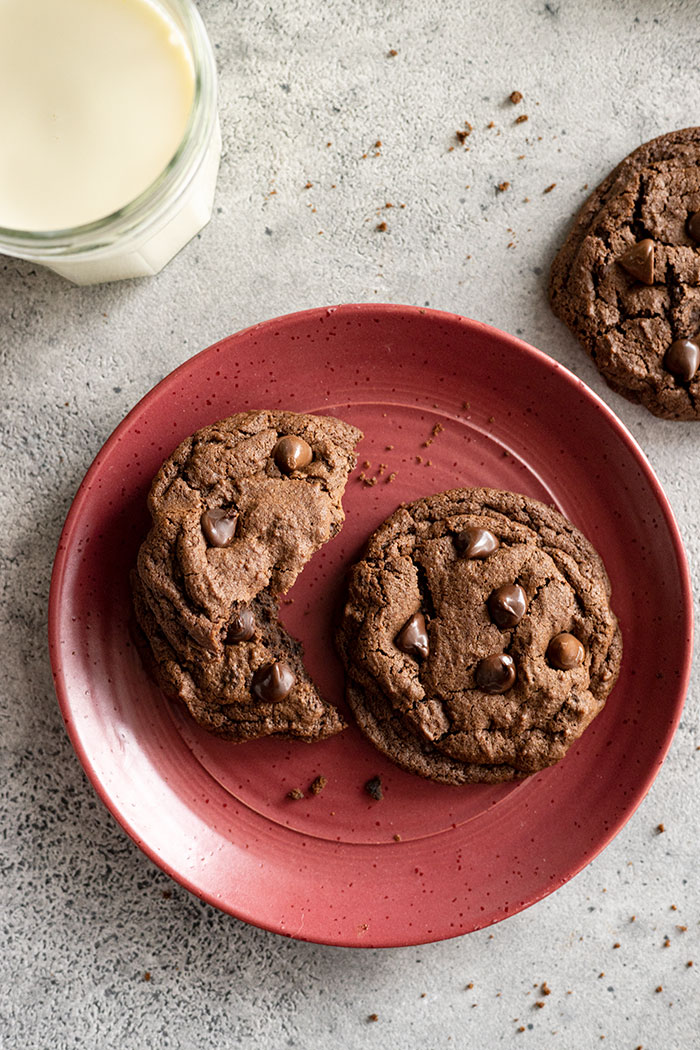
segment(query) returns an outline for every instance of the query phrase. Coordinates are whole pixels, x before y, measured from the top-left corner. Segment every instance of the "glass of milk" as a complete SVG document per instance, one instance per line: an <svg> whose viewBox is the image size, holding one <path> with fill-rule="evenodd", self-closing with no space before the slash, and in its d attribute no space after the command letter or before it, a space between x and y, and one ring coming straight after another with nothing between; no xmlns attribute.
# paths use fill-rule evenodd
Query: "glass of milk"
<svg viewBox="0 0 700 1050"><path fill-rule="evenodd" d="M44 265L77 284L89 284L156 274L206 223L211 216L221 145L216 105L216 71L211 44L192 0L0 0L0 252Z"/></svg>

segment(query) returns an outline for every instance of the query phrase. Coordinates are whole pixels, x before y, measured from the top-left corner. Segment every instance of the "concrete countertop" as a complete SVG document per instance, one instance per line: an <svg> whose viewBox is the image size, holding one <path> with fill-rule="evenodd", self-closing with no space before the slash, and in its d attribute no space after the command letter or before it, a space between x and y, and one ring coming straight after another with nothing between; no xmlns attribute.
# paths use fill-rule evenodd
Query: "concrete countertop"
<svg viewBox="0 0 700 1050"><path fill-rule="evenodd" d="M224 148L214 219L157 278L80 289L31 264L0 258L0 352L2 356L2 589L2 984L0 1045L8 1050L163 1047L360 1048L537 1047L690 1050L700 1044L700 883L699 874L700 690L694 677L679 731L657 781L633 818L597 860L551 897L490 930L422 948L360 951L298 943L255 929L202 904L153 866L98 801L71 748L56 705L45 642L49 575L60 529L79 480L112 428L151 386L194 352L255 321L311 306L354 301L413 303L459 312L516 333L573 370L612 406L644 449L674 508L686 543L694 581L700 576L698 424L663 422L611 393L568 331L550 313L546 299L547 269L571 217L591 187L634 147L660 133L698 122L700 5L692 0L551 0L487 0L282 2L203 0L199 5L217 52ZM473 126L468 151L452 147L465 120ZM513 89L525 95L518 107L507 101Z"/></svg>

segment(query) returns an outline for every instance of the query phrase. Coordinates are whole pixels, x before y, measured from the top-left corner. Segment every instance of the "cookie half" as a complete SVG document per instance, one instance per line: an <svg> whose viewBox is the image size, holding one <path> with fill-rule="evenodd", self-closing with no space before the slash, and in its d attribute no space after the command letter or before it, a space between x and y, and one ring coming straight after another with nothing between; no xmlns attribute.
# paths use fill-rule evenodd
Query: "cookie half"
<svg viewBox="0 0 700 1050"><path fill-rule="evenodd" d="M406 770L446 783L513 780L557 763L600 711L619 674L622 646L618 623L610 607L610 585L602 561L586 538L557 511L525 496L490 489L456 489L399 508L372 536L362 558L350 571L347 600L336 639L348 676L348 699L360 727L378 748Z"/></svg>
<svg viewBox="0 0 700 1050"><path fill-rule="evenodd" d="M354 446L362 435L357 429L338 419L285 412L262 411L238 414L198 431L177 448L154 478L148 500L153 525L139 552L132 584L137 619L148 641L156 674L165 692L182 700L202 727L235 741L278 733L308 740L325 737L343 728L342 717L321 698L303 668L301 645L285 633L278 621L276 596L288 590L309 558L341 528L344 517L341 501L348 475L355 463Z"/></svg>
<svg viewBox="0 0 700 1050"><path fill-rule="evenodd" d="M551 268L549 293L552 310L572 330L613 389L633 401L641 403L659 417L690 420L700 418L700 128L689 128L661 136L638 148L609 175L585 202Z"/></svg>

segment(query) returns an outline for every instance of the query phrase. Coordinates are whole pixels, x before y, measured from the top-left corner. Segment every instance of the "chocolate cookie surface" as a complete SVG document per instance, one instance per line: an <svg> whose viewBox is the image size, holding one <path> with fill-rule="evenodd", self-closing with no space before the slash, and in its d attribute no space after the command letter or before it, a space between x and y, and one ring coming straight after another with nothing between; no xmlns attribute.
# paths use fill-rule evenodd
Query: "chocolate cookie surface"
<svg viewBox="0 0 700 1050"><path fill-rule="evenodd" d="M195 719L205 728L236 741L279 732L309 740L327 736L344 728L338 712L320 698L301 663L301 645L285 633L277 618L276 596L288 590L309 558L340 529L344 518L341 499L361 432L338 419L263 410L236 415L198 431L179 446L153 479L148 501L153 525L139 552L132 583L137 619L149 642L157 677L165 692L184 701Z"/></svg>
<svg viewBox="0 0 700 1050"><path fill-rule="evenodd" d="M656 415L672 419L700 419L700 128L689 128L657 138L633 151L601 184L585 202L553 264L550 277L550 301L555 314L565 322L586 349L611 387L632 401L640 402Z"/></svg>
<svg viewBox="0 0 700 1050"><path fill-rule="evenodd" d="M577 529L555 510L525 496L488 489L459 489L433 496L399 508L373 535L362 558L350 571L347 602L336 639L349 678L348 698L360 726L375 745L406 770L447 783L508 780L527 775L559 761L601 709L620 672L621 636L609 603L610 585L599 555Z"/></svg>

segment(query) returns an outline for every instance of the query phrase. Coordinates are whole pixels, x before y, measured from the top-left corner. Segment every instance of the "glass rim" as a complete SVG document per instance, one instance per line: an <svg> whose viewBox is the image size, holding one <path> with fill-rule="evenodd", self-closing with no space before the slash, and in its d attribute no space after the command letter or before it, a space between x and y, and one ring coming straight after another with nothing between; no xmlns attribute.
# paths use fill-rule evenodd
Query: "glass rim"
<svg viewBox="0 0 700 1050"><path fill-rule="evenodd" d="M196 173L216 123L216 70L212 46L201 18L193 0L155 0L155 4L177 17L192 59L195 77L194 94L188 120L178 147L166 166L142 192L118 209L98 219L77 226L47 230L30 231L0 226L0 254L6 249L11 253L20 250L30 253L33 259L77 254L107 247L138 227L147 227L155 223L174 201L178 199Z"/></svg>

